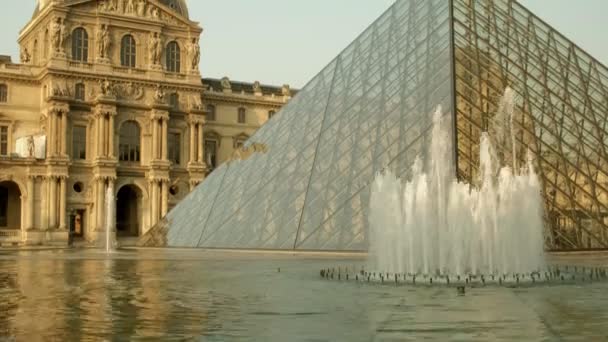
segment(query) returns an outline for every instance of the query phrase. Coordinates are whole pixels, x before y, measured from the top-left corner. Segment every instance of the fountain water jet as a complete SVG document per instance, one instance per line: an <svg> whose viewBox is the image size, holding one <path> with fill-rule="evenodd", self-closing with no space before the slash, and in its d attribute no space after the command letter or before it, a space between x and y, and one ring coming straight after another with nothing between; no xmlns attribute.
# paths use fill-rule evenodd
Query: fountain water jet
<svg viewBox="0 0 608 342"><path fill-rule="evenodd" d="M443 121L440 107L435 114L427 173L423 171L421 159L417 158L412 169L412 178L408 181L401 181L389 172L378 175L372 187L370 210L370 261L374 269L395 273L432 276L436 275L468 277L472 275L501 276L510 275L515 276L531 274L545 268L542 210L541 186L532 164L532 157L529 152L526 165L519 170L515 169L517 157L513 154L511 166L502 158L497 158L489 135L483 132L480 143L480 184L478 189L454 180L451 153L451 122ZM515 131L513 117L515 102L513 92L507 88L495 121L504 124L495 138L516 152Z"/></svg>
<svg viewBox="0 0 608 342"><path fill-rule="evenodd" d="M116 217L115 208L115 201L114 188L111 182L106 192L106 196L105 200L106 210L105 226L104 237L102 245L105 249L106 253L111 253L116 249L115 230Z"/></svg>

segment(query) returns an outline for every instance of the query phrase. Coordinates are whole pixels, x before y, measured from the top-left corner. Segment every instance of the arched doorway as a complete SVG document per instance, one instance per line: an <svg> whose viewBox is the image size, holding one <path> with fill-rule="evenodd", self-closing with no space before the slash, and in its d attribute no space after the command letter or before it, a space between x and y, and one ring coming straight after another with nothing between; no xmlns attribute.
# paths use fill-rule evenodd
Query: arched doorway
<svg viewBox="0 0 608 342"><path fill-rule="evenodd" d="M117 237L135 237L139 236L140 230L140 224L141 192L135 185L125 185L118 191L116 207L116 221Z"/></svg>
<svg viewBox="0 0 608 342"><path fill-rule="evenodd" d="M0 229L19 230L21 229L21 191L16 183L9 181L0 182Z"/></svg>

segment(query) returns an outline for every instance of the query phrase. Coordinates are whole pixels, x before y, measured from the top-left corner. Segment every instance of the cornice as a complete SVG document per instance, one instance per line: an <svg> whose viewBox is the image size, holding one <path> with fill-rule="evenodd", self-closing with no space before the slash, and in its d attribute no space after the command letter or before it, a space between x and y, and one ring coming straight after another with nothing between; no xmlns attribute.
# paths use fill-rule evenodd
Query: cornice
<svg viewBox="0 0 608 342"><path fill-rule="evenodd" d="M288 101L284 101L282 97L277 97L274 99L267 97L261 97L253 95L230 94L213 92L203 92L203 101L207 101L209 100L218 102L229 103L240 105L244 104L255 105L262 105L279 108L282 107L288 103Z"/></svg>
<svg viewBox="0 0 608 342"><path fill-rule="evenodd" d="M202 93L204 88L198 83L177 82L173 80L161 79L151 79L134 76L127 76L103 73L85 72L76 72L52 68L48 68L36 79L41 82L48 77L57 77L69 79L78 79L90 81L107 80L114 82L124 83L125 82L141 86L149 86L154 87L160 84L163 88L169 88L177 90Z"/></svg>

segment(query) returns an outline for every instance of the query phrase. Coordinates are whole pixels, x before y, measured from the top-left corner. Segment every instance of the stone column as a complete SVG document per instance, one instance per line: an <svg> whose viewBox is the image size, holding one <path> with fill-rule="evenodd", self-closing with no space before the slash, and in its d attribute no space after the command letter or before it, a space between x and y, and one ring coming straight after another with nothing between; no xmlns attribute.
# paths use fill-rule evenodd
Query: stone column
<svg viewBox="0 0 608 342"><path fill-rule="evenodd" d="M63 156L67 156L67 142L66 144L67 138L67 119L68 113L66 112L62 112L61 115L61 134L60 138L61 148L61 155Z"/></svg>
<svg viewBox="0 0 608 342"><path fill-rule="evenodd" d="M161 218L163 218L167 215L168 211L168 200L169 182L166 180L162 182L161 199Z"/></svg>
<svg viewBox="0 0 608 342"><path fill-rule="evenodd" d="M101 156L103 157L107 156L107 141L106 143L107 137L107 129L106 116L103 114L100 115L101 131L101 135L100 139L101 145Z"/></svg>
<svg viewBox="0 0 608 342"><path fill-rule="evenodd" d="M35 190L35 176L29 176L27 182L27 190L28 194L27 201L27 210L26 208L27 216L26 229L29 230L33 229L35 224L34 218Z"/></svg>
<svg viewBox="0 0 608 342"><path fill-rule="evenodd" d="M163 119L161 120L162 126L162 134L161 138L162 144L162 152L161 157L163 161L166 161L168 158L167 142L168 138L168 119Z"/></svg>
<svg viewBox="0 0 608 342"><path fill-rule="evenodd" d="M190 163L196 163L196 134L196 126L194 122L190 122L189 127L190 125L190 143L189 147L190 151Z"/></svg>
<svg viewBox="0 0 608 342"><path fill-rule="evenodd" d="M109 157L113 158L115 157L115 153L114 148L115 148L114 144L115 132L115 121L114 114L111 113L109 116L109 133L108 137L109 141L108 142L108 155Z"/></svg>
<svg viewBox="0 0 608 342"><path fill-rule="evenodd" d="M197 145L198 153L198 162L200 163L204 163L203 154L204 149L203 142L204 144L203 135L203 125L204 124L200 123L198 125L198 147Z"/></svg>
<svg viewBox="0 0 608 342"><path fill-rule="evenodd" d="M96 143L97 157L101 157L103 155L102 130L102 116L98 113L96 116Z"/></svg>
<svg viewBox="0 0 608 342"><path fill-rule="evenodd" d="M104 199L105 185L105 181L100 177L97 181L97 190L96 188L97 193L95 207L96 205L96 230L101 231L103 227L103 217Z"/></svg>
<svg viewBox="0 0 608 342"><path fill-rule="evenodd" d="M49 229L53 229L57 228L57 179L53 177L48 177L49 189Z"/></svg>
<svg viewBox="0 0 608 342"><path fill-rule="evenodd" d="M156 118L153 118L152 121L153 130L152 147L152 160L157 160L158 158L158 134L159 136L158 127L158 123Z"/></svg>
<svg viewBox="0 0 608 342"><path fill-rule="evenodd" d="M55 124L54 119L54 115L53 111L49 111L48 115L49 127L48 140L47 142L49 151L48 152L49 156L54 156L55 154L55 130L54 126Z"/></svg>
<svg viewBox="0 0 608 342"><path fill-rule="evenodd" d="M158 219L158 206L159 202L158 195L158 185L156 180L152 180L151 183L151 188L152 186L151 193L151 223L150 221L151 226L153 226L157 223Z"/></svg>
<svg viewBox="0 0 608 342"><path fill-rule="evenodd" d="M61 177L59 187L60 187L59 210L59 229L64 230L68 229L67 228L66 218L67 204L67 198L66 179L65 177Z"/></svg>

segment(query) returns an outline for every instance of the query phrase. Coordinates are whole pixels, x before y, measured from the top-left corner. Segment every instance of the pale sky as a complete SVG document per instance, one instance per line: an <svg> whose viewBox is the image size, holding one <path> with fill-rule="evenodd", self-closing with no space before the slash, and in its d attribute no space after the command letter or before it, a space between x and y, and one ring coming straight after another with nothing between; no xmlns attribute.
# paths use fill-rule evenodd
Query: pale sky
<svg viewBox="0 0 608 342"><path fill-rule="evenodd" d="M257 80L263 83L281 85L288 82L293 88L301 87L318 72L383 12L395 0L188 0L191 19L200 22L205 31L201 40L202 49L201 68L204 77L219 77L228 76L234 80L251 82ZM520 0L524 5L606 65L608 61L608 0ZM18 61L17 37L20 30L30 19L36 0L0 0L4 5L0 14L0 54L12 55L14 61Z"/></svg>

